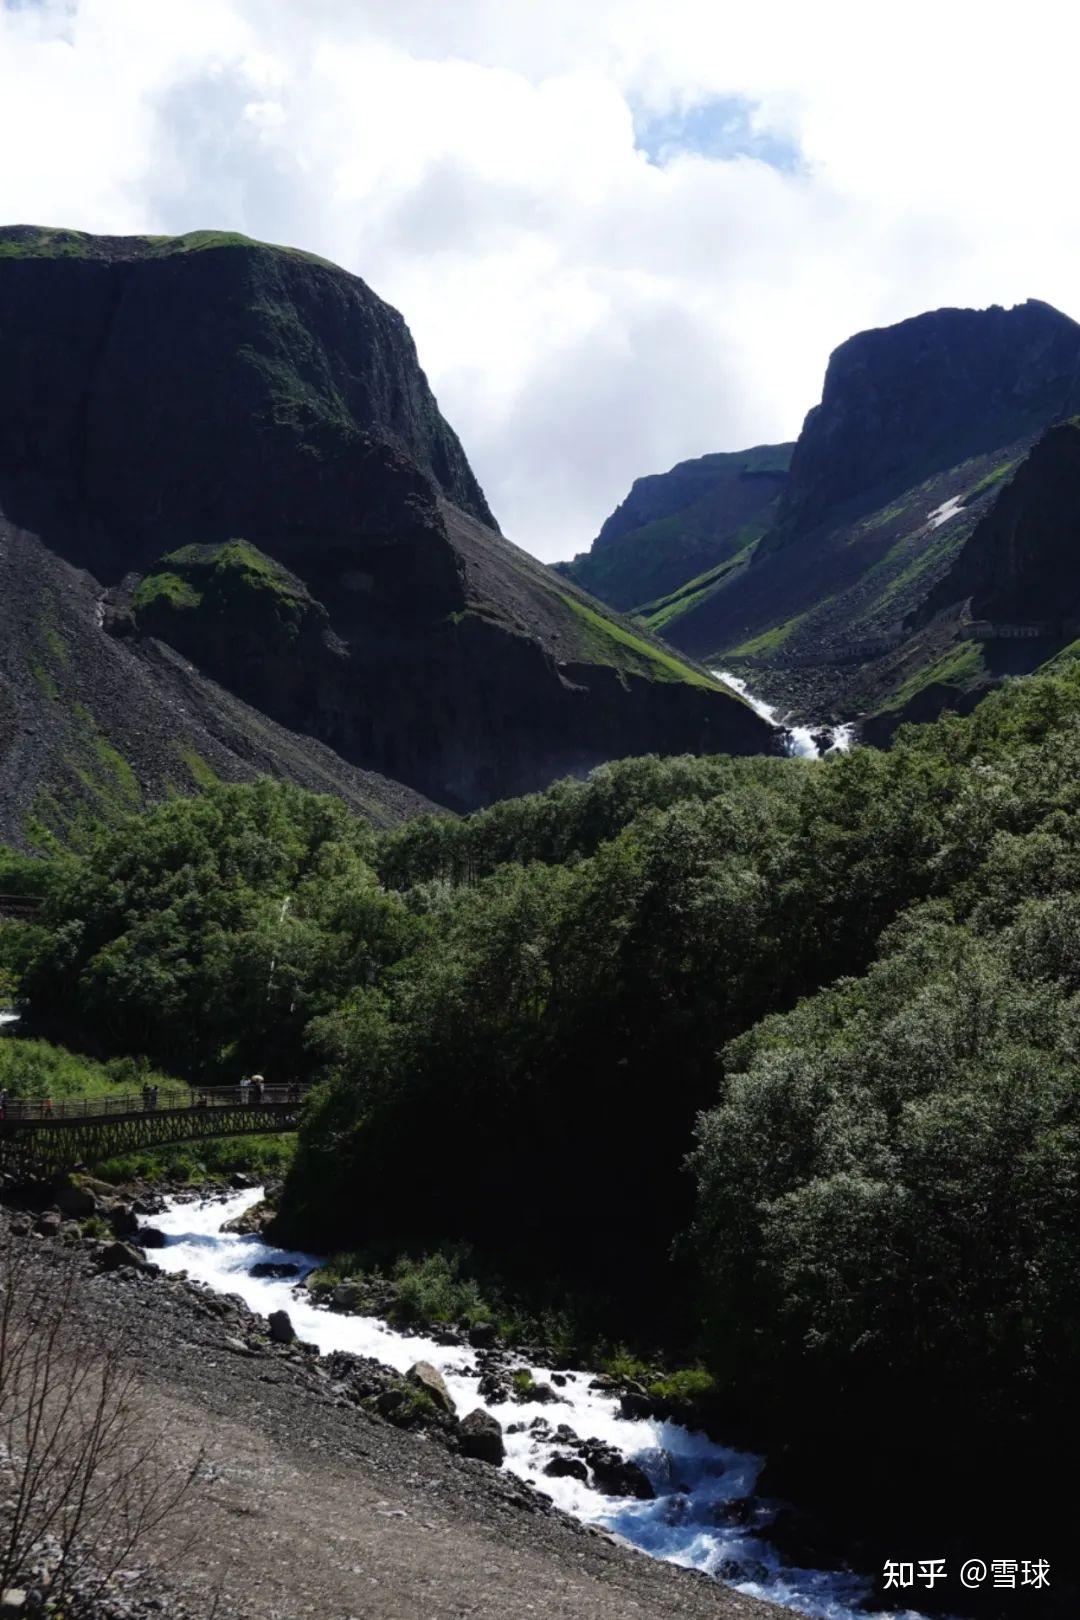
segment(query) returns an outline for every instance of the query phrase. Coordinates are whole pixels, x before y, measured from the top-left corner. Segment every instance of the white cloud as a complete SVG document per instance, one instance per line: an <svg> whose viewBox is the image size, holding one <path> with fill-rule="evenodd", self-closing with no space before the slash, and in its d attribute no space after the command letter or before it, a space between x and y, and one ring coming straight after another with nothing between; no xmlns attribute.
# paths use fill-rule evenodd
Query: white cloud
<svg viewBox="0 0 1080 1620"><path fill-rule="evenodd" d="M945 303L1012 302L1033 294L1080 314L1076 285L1080 205L1073 179L1073 19L1058 0L1032 0L1024 11L915 0L902 11L832 0L735 8L712 0L389 0L55 0L0 6L0 217L109 231L231 228L308 247L353 268L406 314L430 377L508 533L550 558L584 546L635 476L696 453L793 435L818 392L827 352L850 332ZM675 153L659 168L635 147L634 120L683 114L739 97L754 133L798 150L802 161L784 173L752 159Z"/></svg>

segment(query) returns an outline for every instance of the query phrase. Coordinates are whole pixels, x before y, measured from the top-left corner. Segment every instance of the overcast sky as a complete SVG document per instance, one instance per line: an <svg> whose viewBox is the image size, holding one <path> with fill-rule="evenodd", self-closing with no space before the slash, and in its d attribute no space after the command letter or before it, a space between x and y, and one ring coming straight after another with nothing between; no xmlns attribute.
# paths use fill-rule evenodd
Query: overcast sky
<svg viewBox="0 0 1080 1620"><path fill-rule="evenodd" d="M730 4L721 0L0 0L0 219L120 233L225 228L314 250L356 271L405 314L444 412L457 430L505 531L548 560L582 549L636 476L704 452L793 437L817 397L828 352L849 333L944 304L1010 304L1036 295L1080 316L1080 188L1076 183L1076 18L1067 0L1030 0L1021 8L962 0Z"/></svg>

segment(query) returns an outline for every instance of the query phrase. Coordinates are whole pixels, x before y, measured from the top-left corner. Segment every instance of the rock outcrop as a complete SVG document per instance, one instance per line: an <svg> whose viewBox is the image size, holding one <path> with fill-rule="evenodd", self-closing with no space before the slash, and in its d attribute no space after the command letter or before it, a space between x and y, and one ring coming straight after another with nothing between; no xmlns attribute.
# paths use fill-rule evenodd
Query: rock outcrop
<svg viewBox="0 0 1080 1620"><path fill-rule="evenodd" d="M966 600L972 619L988 624L1032 629L1064 625L1066 634L1080 619L1080 418L1074 417L1051 428L1002 488L995 503L975 528L949 571L940 582L927 606L931 612Z"/></svg>
<svg viewBox="0 0 1080 1620"><path fill-rule="evenodd" d="M306 748L248 722L246 746L277 774L302 778L320 744L333 752L346 797L351 770L377 774L445 806L472 807L631 752L769 751L769 729L698 670L614 616L501 537L456 436L438 411L403 319L354 276L309 255L209 232L173 239L98 237L26 227L0 229L0 514L17 529L89 576L98 639L113 641L154 676L128 674L134 730L145 687L183 684L205 732L218 688L308 744ZM21 619L46 645L37 659L52 707L34 721L56 761L74 704L88 712L133 773L135 790L155 797L167 788L131 744L103 723L95 667L111 655L71 656L72 630L63 599ZM0 686L0 762L9 767L4 733L24 731L25 663ZM7 631L12 608L0 597L0 624ZM172 787L184 778L170 747ZM41 783L55 797L55 763ZM25 836L9 817L0 836Z"/></svg>
<svg viewBox="0 0 1080 1620"><path fill-rule="evenodd" d="M1036 433L1067 410L1076 396L1080 358L1080 325L1047 304L1032 299L1009 309L943 309L851 337L831 355L820 404L809 412L794 450L772 545L797 536L816 523L846 516L845 509L869 499L872 504L937 472Z"/></svg>
<svg viewBox="0 0 1080 1620"><path fill-rule="evenodd" d="M792 690L810 694L810 718L846 717L872 709L903 686L912 672L904 658L862 683L860 671L892 656L980 522L1043 432L1080 405L1080 325L1044 303L1030 301L1011 309L941 310L848 339L830 358L821 403L806 416L771 530L704 580L691 581L676 596L652 605L645 620L685 652L713 663L735 664L756 691L788 708Z"/></svg>

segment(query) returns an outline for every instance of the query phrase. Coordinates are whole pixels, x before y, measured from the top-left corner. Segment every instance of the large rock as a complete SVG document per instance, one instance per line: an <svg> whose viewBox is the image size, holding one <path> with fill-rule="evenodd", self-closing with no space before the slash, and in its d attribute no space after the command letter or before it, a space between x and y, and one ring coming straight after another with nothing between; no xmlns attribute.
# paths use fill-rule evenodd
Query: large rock
<svg viewBox="0 0 1080 1620"><path fill-rule="evenodd" d="M478 1383L478 1395L491 1405L508 1403L512 1398L513 1393L508 1373L501 1369L494 1368L484 1371Z"/></svg>
<svg viewBox="0 0 1080 1620"><path fill-rule="evenodd" d="M166 1247L167 1237L160 1229L150 1226L145 1226L139 1229L138 1240L142 1247L146 1249L158 1249Z"/></svg>
<svg viewBox="0 0 1080 1620"><path fill-rule="evenodd" d="M118 1194L118 1187L114 1184L79 1172L76 1180L71 1183L87 1189L96 1195L99 1200L114 1200Z"/></svg>
<svg viewBox="0 0 1080 1620"><path fill-rule="evenodd" d="M137 1216L133 1207L129 1204L117 1203L107 1210L106 1217L114 1234L118 1238L129 1238L137 1236L139 1229Z"/></svg>
<svg viewBox="0 0 1080 1620"><path fill-rule="evenodd" d="M653 1409L653 1403L651 1399L645 1392L636 1390L623 1391L620 1397L620 1415L629 1420L637 1420L649 1417Z"/></svg>
<svg viewBox="0 0 1080 1620"><path fill-rule="evenodd" d="M513 1383L513 1399L523 1404L549 1404L562 1400L553 1387L545 1382L531 1380L527 1383Z"/></svg>
<svg viewBox="0 0 1080 1620"><path fill-rule="evenodd" d="M650 1481L639 1465L625 1458L615 1447L597 1440L590 1440L582 1446L582 1455L592 1471L596 1487L606 1495L632 1497L644 1500L652 1500L656 1493Z"/></svg>
<svg viewBox="0 0 1080 1620"><path fill-rule="evenodd" d="M273 1218L275 1212L273 1208L266 1200L262 1200L241 1214L224 1223L221 1229L222 1231L244 1235L261 1235L264 1228Z"/></svg>
<svg viewBox="0 0 1080 1620"><path fill-rule="evenodd" d="M61 1224L61 1217L58 1211L47 1211L40 1216L35 1225L35 1232L44 1237L55 1237L59 1235Z"/></svg>
<svg viewBox="0 0 1080 1620"><path fill-rule="evenodd" d="M544 1474L550 1477L569 1477L577 1479L583 1483L588 1483L588 1471L585 1463L578 1458L568 1456L561 1454L557 1454L548 1461L543 1470Z"/></svg>
<svg viewBox="0 0 1080 1620"><path fill-rule="evenodd" d="M288 1311L282 1309L270 1313L268 1320L271 1341L280 1344L289 1344L293 1342L296 1336Z"/></svg>
<svg viewBox="0 0 1080 1620"><path fill-rule="evenodd" d="M74 1184L69 1186L60 1187L55 1190L55 1201L62 1213L74 1217L83 1218L94 1214L98 1207L97 1196L87 1187Z"/></svg>
<svg viewBox="0 0 1080 1620"><path fill-rule="evenodd" d="M140 1250L128 1243L118 1241L107 1246L100 1251L99 1262L102 1268L107 1271L113 1271L126 1267L133 1267L137 1269L151 1269L150 1264Z"/></svg>
<svg viewBox="0 0 1080 1620"><path fill-rule="evenodd" d="M478 1407L462 1420L459 1431L459 1440L464 1454L495 1466L500 1466L505 1459L505 1448L502 1427L498 1420Z"/></svg>
<svg viewBox="0 0 1080 1620"><path fill-rule="evenodd" d="M357 1310L363 1299L363 1291L359 1283L351 1280L346 1280L335 1287L331 1296L331 1306L335 1311L348 1312Z"/></svg>
<svg viewBox="0 0 1080 1620"><path fill-rule="evenodd" d="M406 1375L407 1380L426 1393L438 1409L452 1416L456 1413L455 1404L440 1371L428 1362L420 1361L413 1365Z"/></svg>

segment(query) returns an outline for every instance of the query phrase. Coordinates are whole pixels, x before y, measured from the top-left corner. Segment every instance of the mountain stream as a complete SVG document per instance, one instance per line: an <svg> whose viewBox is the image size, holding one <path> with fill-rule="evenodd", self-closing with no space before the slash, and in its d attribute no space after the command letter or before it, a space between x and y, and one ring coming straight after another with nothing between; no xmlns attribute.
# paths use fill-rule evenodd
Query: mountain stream
<svg viewBox="0 0 1080 1620"><path fill-rule="evenodd" d="M743 1593L765 1598L818 1620L869 1620L871 1582L854 1573L789 1567L768 1539L769 1508L765 1503L749 1502L764 1459L732 1449L668 1421L622 1418L616 1394L591 1387L592 1373L530 1368L538 1381L557 1383L558 1404L503 1402L489 1409L503 1426L507 1468L533 1483L576 1519L613 1531L649 1555L710 1573ZM475 1353L466 1346L443 1346L424 1336L404 1333L371 1316L338 1314L316 1304L295 1279L251 1275L258 1263L295 1264L301 1277L319 1263L315 1256L273 1248L260 1238L221 1231L221 1227L260 1200L261 1188L217 1199L169 1200L166 1210L149 1221L166 1235L166 1247L153 1250L153 1259L167 1272L183 1271L217 1292L237 1294L258 1313L287 1310L298 1338L317 1344L323 1353L338 1349L375 1358L402 1373L422 1359L441 1371L461 1417L486 1404L478 1398ZM657 1493L653 1501L607 1496L577 1478L545 1476L544 1465L563 1447L550 1431L566 1423L583 1439L597 1437L642 1467ZM922 1620L914 1611L892 1611L879 1620ZM539 1435L530 1425L542 1419Z"/></svg>

